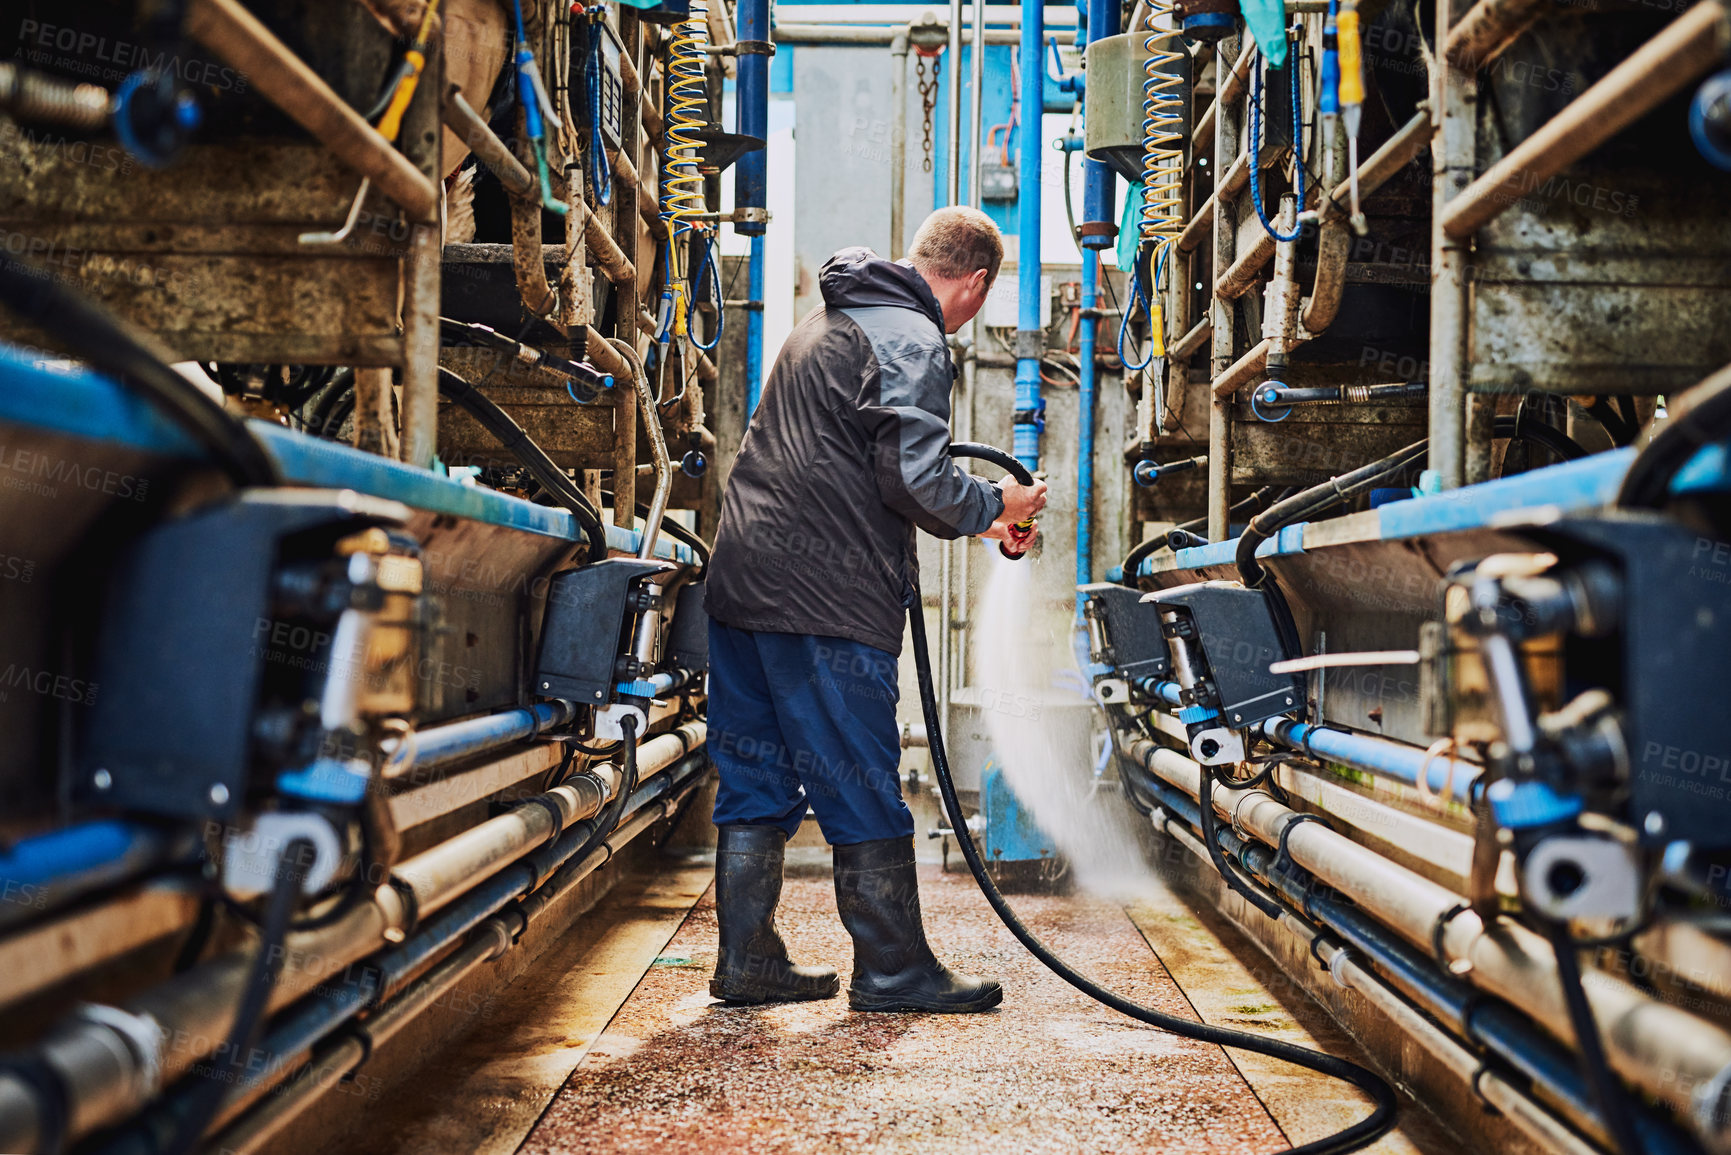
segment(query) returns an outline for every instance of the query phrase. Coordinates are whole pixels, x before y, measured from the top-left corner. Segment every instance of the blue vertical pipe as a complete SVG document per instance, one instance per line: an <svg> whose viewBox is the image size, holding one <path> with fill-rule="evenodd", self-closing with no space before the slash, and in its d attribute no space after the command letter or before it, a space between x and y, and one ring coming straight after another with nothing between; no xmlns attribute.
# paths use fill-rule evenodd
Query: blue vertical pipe
<svg viewBox="0 0 1731 1155"><path fill-rule="evenodd" d="M764 263L764 223L757 221L735 221L736 233L750 237L749 294L747 309L746 389L748 418L757 406L762 386ZM768 142L767 115L769 89L769 56L767 51L741 51L737 58L737 132ZM735 165L735 208L766 208L767 147L744 153ZM737 9L737 38L743 47L766 48L771 38L769 0L741 0Z"/></svg>
<svg viewBox="0 0 1731 1155"><path fill-rule="evenodd" d="M1082 245L1086 248L1100 249L1113 247L1117 218L1115 211L1115 172L1102 162L1087 159L1084 163L1085 184L1083 206ZM1117 0L1087 0L1086 39L1088 43L1119 34L1120 8Z"/></svg>
<svg viewBox="0 0 1731 1155"><path fill-rule="evenodd" d="M1078 449L1076 495L1076 581L1079 587L1092 581L1091 554L1091 510L1093 479L1094 433L1097 376L1095 363L1097 331L1097 321L1091 314L1095 307L1098 277L1099 253L1096 248L1083 249L1080 305L1082 320L1079 328L1078 351L1080 366L1078 397ZM1078 592L1077 607L1079 615L1084 599Z"/></svg>
<svg viewBox="0 0 1731 1155"><path fill-rule="evenodd" d="M1013 453L1031 472L1040 468L1040 436L1042 417L1040 366L1045 336L1041 324L1041 182L1043 155L1044 28L1042 0L1021 0L1019 170L1018 223L1018 284L1019 296Z"/></svg>
<svg viewBox="0 0 1731 1155"><path fill-rule="evenodd" d="M750 251L748 269L748 285L746 359L747 417L754 413L760 400L763 380L764 308L764 253L765 239L761 234L750 237Z"/></svg>
<svg viewBox="0 0 1731 1155"><path fill-rule="evenodd" d="M1094 429L1097 383L1096 350L1099 320L1092 315L1098 294L1099 250L1111 246L1115 203L1115 173L1102 162L1085 160L1084 221L1082 243L1081 321L1078 340L1080 367L1078 430L1076 573L1078 586L1091 582L1091 508L1093 477ZM1119 0L1082 0L1085 44L1117 34L1120 20ZM1080 615L1084 599L1078 593L1077 610Z"/></svg>

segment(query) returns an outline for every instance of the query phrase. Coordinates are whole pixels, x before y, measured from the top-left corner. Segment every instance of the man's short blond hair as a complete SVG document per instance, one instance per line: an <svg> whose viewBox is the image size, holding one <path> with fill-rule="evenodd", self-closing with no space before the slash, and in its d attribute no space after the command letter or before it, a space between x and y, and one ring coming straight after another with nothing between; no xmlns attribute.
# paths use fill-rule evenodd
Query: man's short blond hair
<svg viewBox="0 0 1731 1155"><path fill-rule="evenodd" d="M936 210L927 217L916 234L909 255L916 268L923 273L947 279L963 279L982 269L987 270L987 286L994 282L1004 255L1002 238L995 223L983 211L965 206L951 206Z"/></svg>

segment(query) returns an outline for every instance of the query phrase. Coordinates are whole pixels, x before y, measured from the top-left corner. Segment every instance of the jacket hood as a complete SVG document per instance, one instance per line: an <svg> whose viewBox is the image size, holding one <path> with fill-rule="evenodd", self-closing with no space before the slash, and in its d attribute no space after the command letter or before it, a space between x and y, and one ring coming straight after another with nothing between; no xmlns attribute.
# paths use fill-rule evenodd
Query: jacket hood
<svg viewBox="0 0 1731 1155"><path fill-rule="evenodd" d="M836 252L822 267L819 280L823 299L828 307L838 308L890 306L910 309L926 314L942 332L945 328L942 310L929 285L912 266L882 259L866 247L850 247Z"/></svg>

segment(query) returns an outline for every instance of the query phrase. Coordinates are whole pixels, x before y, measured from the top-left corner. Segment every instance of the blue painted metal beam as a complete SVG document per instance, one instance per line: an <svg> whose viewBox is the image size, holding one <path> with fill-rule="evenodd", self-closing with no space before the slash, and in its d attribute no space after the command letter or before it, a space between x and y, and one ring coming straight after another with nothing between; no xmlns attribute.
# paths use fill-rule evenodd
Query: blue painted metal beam
<svg viewBox="0 0 1731 1155"><path fill-rule="evenodd" d="M443 475L254 419L248 423L288 484L335 489L348 489L397 501L414 508L573 541L582 536L569 512L529 502L483 487L466 485ZM47 369L21 350L0 344L0 423L37 428L97 443L178 459L199 458L203 452L183 431L137 395L106 378L81 369L64 371ZM635 553L641 535L623 527L607 526L608 544L611 550ZM693 565L696 554L662 535L655 556Z"/></svg>
<svg viewBox="0 0 1731 1155"><path fill-rule="evenodd" d="M1377 508L1377 540L1392 540L1488 527L1501 517L1525 509L1554 509L1567 514L1597 509L1611 505L1637 450L1625 447L1517 475L1441 493L1387 503ZM1237 544L1236 539L1176 551L1177 570L1233 564ZM1284 528L1280 535L1262 543L1255 554L1260 559L1304 552L1304 522ZM1145 561L1137 577L1155 573L1152 559Z"/></svg>

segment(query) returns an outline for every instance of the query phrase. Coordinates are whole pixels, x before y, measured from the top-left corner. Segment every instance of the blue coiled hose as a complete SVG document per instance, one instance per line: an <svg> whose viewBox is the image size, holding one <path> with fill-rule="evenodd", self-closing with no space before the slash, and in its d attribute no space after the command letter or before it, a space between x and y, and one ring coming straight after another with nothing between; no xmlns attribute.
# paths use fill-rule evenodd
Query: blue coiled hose
<svg viewBox="0 0 1731 1155"><path fill-rule="evenodd" d="M585 84L589 98L590 147L589 151L590 175L598 206L606 206L611 202L612 182L605 150L602 127L602 91L604 80L603 38L606 33L593 23L589 29L589 50L584 67Z"/></svg>
<svg viewBox="0 0 1731 1155"><path fill-rule="evenodd" d="M1129 324L1139 302L1146 306L1149 298L1141 292L1140 278L1133 267L1130 271L1130 292L1121 319L1117 343L1117 353L1125 369L1135 372L1146 368L1154 360L1152 351L1139 363L1132 363L1125 355L1125 345ZM1157 254L1155 266L1152 272L1153 284L1152 291L1157 292L1166 261L1169 246L1161 246Z"/></svg>
<svg viewBox="0 0 1731 1155"><path fill-rule="evenodd" d="M1259 158L1262 142L1261 110L1266 61L1259 49L1257 62L1253 67L1253 91L1250 106L1249 184L1255 210L1263 227L1276 241L1285 242L1297 240L1302 234L1302 227L1296 223L1290 233L1281 233L1271 221L1265 209L1261 193ZM1298 208L1302 213L1305 202L1305 169L1303 157L1302 114L1298 59L1295 53L1289 53L1288 62L1292 111L1292 132L1294 156L1294 182Z"/></svg>
<svg viewBox="0 0 1731 1155"><path fill-rule="evenodd" d="M699 342L693 333L691 340L695 347L705 352L713 351L719 343L725 324L725 305L723 299L723 288L720 275L719 262L715 260L713 236L704 235L703 240L703 255L693 278L695 306L695 285L703 280L706 269L709 273L717 319L715 332L708 343Z"/></svg>

